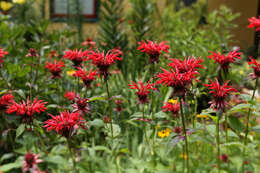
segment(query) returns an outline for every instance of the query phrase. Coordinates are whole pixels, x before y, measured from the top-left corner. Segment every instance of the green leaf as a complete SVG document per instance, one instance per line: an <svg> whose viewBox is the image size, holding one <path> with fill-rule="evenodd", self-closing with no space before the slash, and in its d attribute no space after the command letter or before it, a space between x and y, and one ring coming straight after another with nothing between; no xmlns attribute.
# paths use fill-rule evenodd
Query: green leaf
<svg viewBox="0 0 260 173"><path fill-rule="evenodd" d="M4 161L4 160L12 158L14 155L13 153L6 153L8 154L4 154L0 159L0 162Z"/></svg>
<svg viewBox="0 0 260 173"><path fill-rule="evenodd" d="M67 160L63 158L63 157L59 155L54 155L56 156L50 156L44 160L47 162L54 163L59 165L63 165L67 163Z"/></svg>
<svg viewBox="0 0 260 173"><path fill-rule="evenodd" d="M88 101L88 102L97 101L104 101L107 99L105 97L101 96L93 96L95 97L91 97Z"/></svg>
<svg viewBox="0 0 260 173"><path fill-rule="evenodd" d="M158 119L163 118L167 118L167 114L165 112L161 111L159 112L158 112L154 114L156 118L160 118Z"/></svg>
<svg viewBox="0 0 260 173"><path fill-rule="evenodd" d="M18 168L22 166L22 162L18 161L17 161L13 163L10 163L3 165L0 167L0 171L6 172L11 170L15 168Z"/></svg>
<svg viewBox="0 0 260 173"><path fill-rule="evenodd" d="M94 119L94 120L89 122L89 125L92 126L99 128L104 126L104 124L103 120L99 119Z"/></svg>
<svg viewBox="0 0 260 173"><path fill-rule="evenodd" d="M238 118L233 116L228 116L228 123L231 127L232 128L235 130L239 131L240 132L244 131L244 126Z"/></svg>
<svg viewBox="0 0 260 173"><path fill-rule="evenodd" d="M22 136L22 134L25 130L25 126L26 125L23 124L19 125L19 126L16 130L16 140L21 134Z"/></svg>
<svg viewBox="0 0 260 173"><path fill-rule="evenodd" d="M24 99L26 99L26 97L23 91L24 90L18 89L20 90L16 90L15 92Z"/></svg>
<svg viewBox="0 0 260 173"><path fill-rule="evenodd" d="M245 109L250 107L250 104L240 104L238 105L237 105L230 110L229 113L238 112L239 112Z"/></svg>

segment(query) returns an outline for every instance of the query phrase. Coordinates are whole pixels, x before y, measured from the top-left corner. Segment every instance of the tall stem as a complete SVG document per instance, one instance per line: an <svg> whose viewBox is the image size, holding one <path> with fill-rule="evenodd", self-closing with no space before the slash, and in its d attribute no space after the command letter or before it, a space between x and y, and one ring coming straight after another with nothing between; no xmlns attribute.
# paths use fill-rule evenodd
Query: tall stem
<svg viewBox="0 0 260 173"><path fill-rule="evenodd" d="M248 142L247 135L248 137L249 127L249 119L252 109L252 102L249 108L246 120L246 125L245 136L244 141L243 156L242 171L244 173L244 167L245 155L246 149ZM257 87L258 79L256 79L255 84L255 85L252 97L251 98L251 102L254 100L255 94Z"/></svg>
<svg viewBox="0 0 260 173"><path fill-rule="evenodd" d="M145 105L143 105L142 117L143 119L143 132L145 136L145 141L146 139L147 144L149 144L146 132L145 119L145 115L144 117L145 111Z"/></svg>
<svg viewBox="0 0 260 173"><path fill-rule="evenodd" d="M74 156L72 150L70 143L70 139L68 137L67 139L67 143L70 155L73 162L73 168L72 169L73 173L76 173L77 172L76 167L76 161Z"/></svg>
<svg viewBox="0 0 260 173"><path fill-rule="evenodd" d="M113 134L113 130L112 117L112 112L111 105L110 101L111 103L110 97L111 99L108 85L108 81L107 83L108 80L104 80L106 85L107 95L107 97L109 105L109 110L110 124L112 138L112 142L114 137Z"/></svg>
<svg viewBox="0 0 260 173"><path fill-rule="evenodd" d="M181 112L181 116L183 129L184 135L185 139L184 137L185 143L185 152L187 153L185 153L187 156L186 162L187 172L188 173L190 172L189 163L189 158L188 143L188 139L186 131L185 120L183 110L182 99L179 97L180 108ZM185 155L184 158L185 160Z"/></svg>
<svg viewBox="0 0 260 173"><path fill-rule="evenodd" d="M220 144L219 139L219 121L220 117L218 113L217 112L217 116L216 129L216 137L217 151L217 161L218 173L220 173L220 157L219 159L220 155L220 151L219 142Z"/></svg>
<svg viewBox="0 0 260 173"><path fill-rule="evenodd" d="M31 80L30 87L30 99L32 99L32 92L33 80L33 76L32 78L33 74L33 67L32 69L33 65L33 56L31 56L31 63L30 76Z"/></svg>

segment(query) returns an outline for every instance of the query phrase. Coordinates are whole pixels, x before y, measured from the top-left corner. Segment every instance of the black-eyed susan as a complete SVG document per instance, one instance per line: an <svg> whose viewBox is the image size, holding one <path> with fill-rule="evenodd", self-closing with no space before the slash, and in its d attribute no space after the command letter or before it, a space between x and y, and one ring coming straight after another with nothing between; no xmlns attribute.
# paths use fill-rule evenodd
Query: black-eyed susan
<svg viewBox="0 0 260 173"><path fill-rule="evenodd" d="M168 137L170 135L171 131L168 127L167 129L162 130L158 132L158 136L162 138Z"/></svg>

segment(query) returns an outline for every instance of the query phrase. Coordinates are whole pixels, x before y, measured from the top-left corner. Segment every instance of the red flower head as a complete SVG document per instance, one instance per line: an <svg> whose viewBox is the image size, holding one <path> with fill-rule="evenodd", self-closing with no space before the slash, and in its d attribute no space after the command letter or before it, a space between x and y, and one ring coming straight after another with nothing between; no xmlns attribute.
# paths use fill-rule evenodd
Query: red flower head
<svg viewBox="0 0 260 173"><path fill-rule="evenodd" d="M65 112L61 112L60 115L54 116L50 114L49 115L53 118L46 121L45 122L44 128L47 128L47 131L51 131L54 130L59 134L67 138L68 138L74 134L76 130L80 127L84 129L85 129L85 120L80 116L78 112L71 113L67 111Z"/></svg>
<svg viewBox="0 0 260 173"><path fill-rule="evenodd" d="M140 78L140 81L139 79L138 83L136 83L132 81L132 84L129 84L129 88L131 89L135 89L139 90L135 93L138 97L138 101L139 99L138 103L144 104L149 102L148 94L150 93L150 90L156 90L156 88L154 88L154 85L156 84L151 84L149 80L145 86L143 83Z"/></svg>
<svg viewBox="0 0 260 173"><path fill-rule="evenodd" d="M43 102L42 100L38 100L37 98L32 102L31 102L28 97L26 103L23 99L22 103L17 103L13 101L8 107L7 112L8 114L15 113L20 116L22 117L22 122L30 124L30 122L31 124L35 113L39 113L38 114L45 111L46 109L45 104L48 102Z"/></svg>
<svg viewBox="0 0 260 173"><path fill-rule="evenodd" d="M258 62L254 59L250 57L250 59L251 61L247 63L252 66L250 66L254 71L255 72L251 74L252 78L255 79L259 78L260 76L260 62Z"/></svg>
<svg viewBox="0 0 260 173"><path fill-rule="evenodd" d="M26 57L38 57L38 55L36 49L32 48L30 48L28 54L27 53Z"/></svg>
<svg viewBox="0 0 260 173"><path fill-rule="evenodd" d="M227 105L226 99L227 99L229 93L232 92L236 92L238 91L230 86L228 86L228 82L225 82L221 87L220 85L217 79L216 78L216 82L214 82L210 80L211 84L204 84L204 86L209 88L211 91L209 93L213 94L213 100L210 102L208 102L212 105L210 106L216 108L218 110L223 110Z"/></svg>
<svg viewBox="0 0 260 173"><path fill-rule="evenodd" d="M217 53L211 52L209 52L213 54L209 56L207 57L211 59L212 59L216 62L214 63L219 63L222 69L227 70L229 67L230 63L234 63L236 59L240 59L241 53L242 52L237 52L238 50L238 49L234 51L231 51L227 54L229 55L224 55L223 53L223 55L218 52Z"/></svg>
<svg viewBox="0 0 260 173"><path fill-rule="evenodd" d="M74 101L76 97L76 93L73 91L67 91L66 93L65 91L64 97L69 100L74 102Z"/></svg>
<svg viewBox="0 0 260 173"><path fill-rule="evenodd" d="M14 96L11 94L7 94L3 95L0 99L0 111L3 110L5 110L9 104L11 104L14 100L13 101Z"/></svg>
<svg viewBox="0 0 260 173"><path fill-rule="evenodd" d="M168 71L165 69L161 68L163 71L163 73L159 73L156 77L160 79L156 82L159 84L168 85L166 86L171 87L175 90L173 90L173 94L177 94L177 96L182 97L184 96L188 88L192 83L192 79L195 79L196 81L195 75L199 72L192 71L192 69L189 71L185 73L180 73L177 67L175 72L173 69L170 69L170 71Z"/></svg>
<svg viewBox="0 0 260 173"><path fill-rule="evenodd" d="M44 161L39 159L39 154L35 154L31 153L31 151L28 152L28 153L24 155L23 166L23 173L27 172L27 171L32 169L34 171L29 171L31 172L35 172L40 171L38 167L37 168L37 164L42 162Z"/></svg>
<svg viewBox="0 0 260 173"><path fill-rule="evenodd" d="M58 57L59 56L55 50L51 50L53 51L50 51L49 56L50 60L51 59L54 57Z"/></svg>
<svg viewBox="0 0 260 173"><path fill-rule="evenodd" d="M96 78L96 70L92 71L92 67L88 72L86 68L86 66L83 70L81 67L78 67L78 70L74 72L76 73L73 74L73 76L81 78L84 83L86 86L86 87L90 89L91 88L91 84Z"/></svg>
<svg viewBox="0 0 260 173"><path fill-rule="evenodd" d="M229 161L228 156L229 155L223 154L219 156L219 159L225 163L227 163Z"/></svg>
<svg viewBox="0 0 260 173"><path fill-rule="evenodd" d="M96 42L92 40L89 38L88 38L81 44L84 46L88 46L90 49L96 46Z"/></svg>
<svg viewBox="0 0 260 173"><path fill-rule="evenodd" d="M82 62L87 60L87 55L88 57L89 52L88 50L84 51L75 49L73 51L71 50L65 51L65 55L62 57L68 59L72 61L74 65L74 67L80 67L82 63Z"/></svg>
<svg viewBox="0 0 260 173"><path fill-rule="evenodd" d="M114 110L119 113L124 110L122 106L123 102L123 100L121 99L117 99L113 102L116 104L116 108L115 106Z"/></svg>
<svg viewBox="0 0 260 173"><path fill-rule="evenodd" d="M138 43L139 45L138 49L136 50L140 50L142 52L149 54L150 57L149 58L148 62L151 63L158 63L159 61L159 56L162 52L160 51L163 51L167 53L168 53L168 49L171 48L167 45L164 44L167 42L163 41L165 42L160 42L159 45L156 41L154 42L153 42L149 40L148 39L147 43L144 41Z"/></svg>
<svg viewBox="0 0 260 173"><path fill-rule="evenodd" d="M104 76L104 79L107 80L108 78L109 73L108 70L111 65L115 63L116 60L122 60L122 58L118 57L121 55L117 53L112 53L112 51L109 51L105 54L104 50L102 53L97 50L97 52L94 51L93 50L89 56L89 59L92 60L92 64L96 66L99 70L99 73Z"/></svg>
<svg viewBox="0 0 260 173"><path fill-rule="evenodd" d="M115 47L117 48L114 48L110 51L114 54L118 54L120 56L124 56L124 52L122 51L120 47Z"/></svg>
<svg viewBox="0 0 260 173"><path fill-rule="evenodd" d="M180 104L176 101L175 103L171 102L168 102L164 104L166 105L162 106L163 112L171 112L174 118L175 116L175 118L178 117L178 113L180 108Z"/></svg>
<svg viewBox="0 0 260 173"><path fill-rule="evenodd" d="M62 68L65 67L64 62L60 60L59 61L58 63L56 60L52 63L50 62L46 62L45 68L49 70L52 74L52 78L60 78L61 76Z"/></svg>
<svg viewBox="0 0 260 173"><path fill-rule="evenodd" d="M4 61L1 59L5 57L4 56L8 54L8 52L2 50L2 48L0 48L0 67Z"/></svg>
<svg viewBox="0 0 260 173"><path fill-rule="evenodd" d="M188 57L188 60L185 56L185 59L183 61L179 59L173 58L174 59L169 59L173 62L167 65L175 69L175 68L179 68L178 69L180 73L185 73L191 70L194 71L198 71L197 67L198 68L205 68L200 64L204 61L202 59L196 58L193 57L193 58Z"/></svg>
<svg viewBox="0 0 260 173"><path fill-rule="evenodd" d="M249 18L248 20L250 23L248 26L248 28L254 28L255 26L256 30L256 31L260 31L260 19L255 17L251 17L253 18Z"/></svg>
<svg viewBox="0 0 260 173"><path fill-rule="evenodd" d="M173 131L178 134L181 134L182 132L182 127L175 127Z"/></svg>
<svg viewBox="0 0 260 173"><path fill-rule="evenodd" d="M76 102L71 106L74 108L73 112L77 112L81 115L84 115L84 113L90 114L90 107L88 103L88 100L90 99L84 98L86 99L82 98L78 97L80 96L76 96L76 100L77 98Z"/></svg>

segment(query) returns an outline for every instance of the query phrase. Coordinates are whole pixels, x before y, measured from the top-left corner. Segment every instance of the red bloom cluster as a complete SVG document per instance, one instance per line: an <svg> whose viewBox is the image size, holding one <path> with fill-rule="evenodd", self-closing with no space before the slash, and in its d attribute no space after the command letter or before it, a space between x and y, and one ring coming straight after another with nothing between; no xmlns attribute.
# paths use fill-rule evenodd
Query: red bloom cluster
<svg viewBox="0 0 260 173"><path fill-rule="evenodd" d="M144 104L149 102L149 98L148 95L151 89L152 90L156 90L156 88L154 88L154 85L156 84L151 84L149 80L145 86L143 83L140 78L140 81L139 79L138 83L136 83L132 81L132 84L129 84L129 88L132 89L137 89L136 95L138 96L139 103Z"/></svg>
<svg viewBox="0 0 260 173"><path fill-rule="evenodd" d="M45 104L47 104L47 102L43 102L42 100L38 100L37 98L32 102L31 102L28 97L26 103L23 99L22 103L16 103L15 101L11 102L11 103L8 107L7 112L8 114L15 113L16 113L16 115L22 116L22 120L24 123L28 123L28 124L32 123L33 118L35 113L40 113L45 111L46 109Z"/></svg>
<svg viewBox="0 0 260 173"><path fill-rule="evenodd" d="M184 96L186 92L188 87L192 84L192 79L196 79L195 74L196 76L197 72L191 70L185 73L180 73L179 69L177 67L175 71L172 69L169 70L171 71L167 71L166 69L161 68L163 71L163 73L159 73L156 77L160 79L156 82L159 84L168 85L166 86L171 87L174 89L173 94L177 94L179 97L183 97Z"/></svg>
<svg viewBox="0 0 260 173"><path fill-rule="evenodd" d="M44 161L39 159L39 154L35 154L31 153L31 151L28 152L28 153L24 155L23 166L23 173L27 172L29 170L33 170L29 172L35 172L33 173L40 172L39 167L38 169L37 164L42 162Z"/></svg>
<svg viewBox="0 0 260 173"><path fill-rule="evenodd" d="M255 26L256 30L256 31L260 31L260 19L255 17L251 17L253 18L249 18L248 20L250 23L248 26L248 28L254 28Z"/></svg>
<svg viewBox="0 0 260 173"><path fill-rule="evenodd" d="M74 102L74 101L76 97L76 93L73 91L67 91L66 93L65 91L64 97L69 100Z"/></svg>
<svg viewBox="0 0 260 173"><path fill-rule="evenodd" d="M163 107L162 105L163 112L171 112L174 118L175 116L175 119L178 115L179 110L180 108L180 104L177 102L173 103L171 102L167 102Z"/></svg>
<svg viewBox="0 0 260 173"><path fill-rule="evenodd" d="M5 58L3 57L9 53L7 52L2 50L2 48L0 48L0 64L1 66L4 61L3 62L2 58Z"/></svg>
<svg viewBox="0 0 260 173"><path fill-rule="evenodd" d="M30 48L28 54L27 53L26 57L38 57L38 55L36 49L32 48Z"/></svg>
<svg viewBox="0 0 260 173"><path fill-rule="evenodd" d="M240 59L241 53L242 52L238 52L237 53L238 49L234 51L231 51L227 54L229 55L220 54L219 52L215 53L213 52L209 52L213 55L208 56L208 58L212 59L216 62L214 63L219 63L222 69L227 70L229 67L230 63L234 63L236 59Z"/></svg>
<svg viewBox="0 0 260 173"><path fill-rule="evenodd" d="M104 50L102 53L97 50L97 52L93 51L92 50L90 56L89 54L89 59L92 60L92 64L96 66L99 70L99 73L104 76L104 79L107 80L108 78L109 73L108 70L111 65L115 63L116 59L121 61L123 59L119 57L120 55L119 53L115 53L115 54L110 51L109 51L105 54Z"/></svg>
<svg viewBox="0 0 260 173"><path fill-rule="evenodd" d="M11 94L7 94L3 95L0 99L0 111L3 110L5 110L9 104L11 104L14 100L13 101L14 96Z"/></svg>
<svg viewBox="0 0 260 173"><path fill-rule="evenodd" d="M147 43L144 41L138 43L139 45L138 49L136 50L140 50L142 52L149 54L149 58L148 62L151 63L158 63L159 61L159 56L162 52L163 51L167 53L168 53L168 49L170 48L169 46L165 44L167 42L160 42L159 45L156 41L154 42L153 42L149 40L148 39Z"/></svg>
<svg viewBox="0 0 260 173"><path fill-rule="evenodd" d="M225 163L227 163L229 160L229 158L227 154L221 154L219 157L219 159Z"/></svg>
<svg viewBox="0 0 260 173"><path fill-rule="evenodd" d="M250 59L251 61L247 63L252 66L250 66L254 71L253 75L252 73L251 75L253 79L256 79L260 77L260 62L257 62L255 59L251 58Z"/></svg>
<svg viewBox="0 0 260 173"><path fill-rule="evenodd" d="M65 55L62 57L68 59L72 61L74 65L74 67L80 67L83 61L87 61L87 57L89 53L89 51L88 50L84 51L75 49L73 50L71 50L65 51Z"/></svg>
<svg viewBox="0 0 260 173"><path fill-rule="evenodd" d="M86 68L86 66L83 70L80 66L76 72L75 70L75 74L74 72L73 76L81 78L84 83L85 84L87 88L91 88L91 84L96 78L96 70L92 71L92 67L88 72Z"/></svg>
<svg viewBox="0 0 260 173"><path fill-rule="evenodd" d="M190 71L190 70L194 71L198 71L197 67L198 68L205 68L200 64L204 61L202 59L196 58L193 57L193 58L188 57L188 60L185 56L185 59L183 61L179 59L174 58L169 60L173 61L167 65L175 69L177 68L178 69L180 73L185 73Z"/></svg>
<svg viewBox="0 0 260 173"><path fill-rule="evenodd" d="M62 68L65 67L64 62L60 60L59 61L58 63L56 60L52 63L50 62L46 62L45 68L49 70L52 74L52 78L60 78L61 76Z"/></svg>
<svg viewBox="0 0 260 173"><path fill-rule="evenodd" d="M228 82L225 82L221 87L220 85L217 79L216 78L216 82L214 82L210 80L211 84L204 84L204 86L209 88L211 91L209 93L213 94L213 100L210 102L209 102L211 105L211 107L216 108L218 110L223 110L227 105L226 99L227 99L229 93L232 92L236 92L238 91L230 86L228 86Z"/></svg>
<svg viewBox="0 0 260 173"><path fill-rule="evenodd" d="M85 113L89 114L90 112L90 107L88 103L88 100L90 99L84 98L86 99L82 98L78 97L80 96L76 96L76 100L77 99L73 105L71 106L74 108L73 112L77 112L81 115L85 115L83 114Z"/></svg>
<svg viewBox="0 0 260 173"><path fill-rule="evenodd" d="M51 131L54 130L59 134L67 138L73 135L78 128L81 127L84 129L85 129L85 120L81 117L79 113L75 112L76 113L71 113L67 111L65 112L61 112L60 115L54 116L50 114L49 115L53 118L46 121L45 122L44 128L47 128L47 131Z"/></svg>

